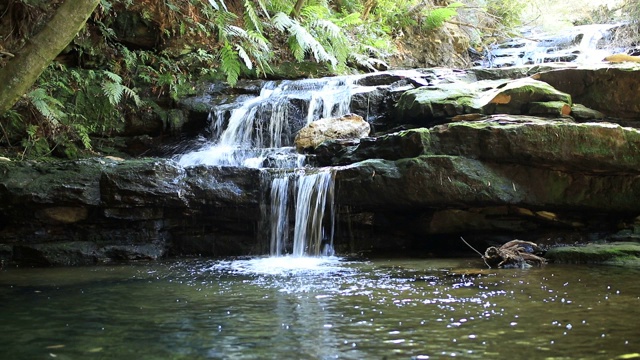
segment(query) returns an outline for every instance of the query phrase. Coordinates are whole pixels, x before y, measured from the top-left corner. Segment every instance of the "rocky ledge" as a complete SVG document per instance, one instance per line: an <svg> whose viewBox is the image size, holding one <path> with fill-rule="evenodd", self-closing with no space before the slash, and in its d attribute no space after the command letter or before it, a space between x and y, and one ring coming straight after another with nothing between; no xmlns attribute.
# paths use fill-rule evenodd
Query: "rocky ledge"
<svg viewBox="0 0 640 360"><path fill-rule="evenodd" d="M489 80L486 70L469 71L460 83L444 81L439 84L387 77L411 86L395 88L366 106L383 106L388 112L369 119L370 110L355 102L353 111L374 124L384 121L384 131L357 139L333 139L306 149L316 166L330 167L334 173L337 218L335 244L338 254L368 252L452 255L469 249L458 239L462 236L480 250L517 238L551 247L596 241L635 242L640 236L640 132L632 126L640 117L638 91L619 93L621 84L628 84L628 73L638 77L638 70L626 69L607 72L569 68L533 72L528 69L494 71L491 76L506 76L506 71L521 74L508 79ZM185 168L168 158L122 159L98 158L78 161L52 163L0 161L0 256L4 263L36 265L72 265L186 255L228 256L266 254L268 243L262 209L269 202L269 192L264 191L264 170L203 165ZM574 99L582 99L584 104L578 107ZM602 92L606 103L596 99Z"/></svg>

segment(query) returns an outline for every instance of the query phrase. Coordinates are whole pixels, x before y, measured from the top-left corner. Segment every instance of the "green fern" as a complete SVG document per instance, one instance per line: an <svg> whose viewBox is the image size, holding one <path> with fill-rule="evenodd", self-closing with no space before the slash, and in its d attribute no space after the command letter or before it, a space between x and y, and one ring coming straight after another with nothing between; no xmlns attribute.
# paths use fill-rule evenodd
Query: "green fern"
<svg viewBox="0 0 640 360"><path fill-rule="evenodd" d="M211 5L215 10L220 11L221 9L221 7L224 11L228 11L226 5L223 0L208 0ZM219 5L218 3L219 1Z"/></svg>
<svg viewBox="0 0 640 360"><path fill-rule="evenodd" d="M136 106L142 106L142 101L136 92L126 86L122 84L122 77L116 74L109 71L103 71L104 75L106 76L108 80L102 83L101 86L104 94L107 98L112 106L117 106L121 101L124 95L134 100Z"/></svg>
<svg viewBox="0 0 640 360"><path fill-rule="evenodd" d="M91 139L89 134L89 130L84 125L75 123L77 124L73 124L73 127L76 131L76 133L80 139L80 140L85 148L85 149L90 150L92 149Z"/></svg>
<svg viewBox="0 0 640 360"><path fill-rule="evenodd" d="M457 2L448 5L447 7L437 8L428 12L424 23L427 29L431 30L436 29L440 27L447 21L458 14L457 9L465 5L461 3Z"/></svg>
<svg viewBox="0 0 640 360"><path fill-rule="evenodd" d="M244 7L245 8L244 15L244 20L245 24L248 29L258 31L256 32L262 33L263 25L251 0L244 0Z"/></svg>
<svg viewBox="0 0 640 360"><path fill-rule="evenodd" d="M44 88L37 88L29 93L28 92L27 97L38 112L53 125L56 126L66 115L62 109L64 109L64 105L59 101L48 94Z"/></svg>
<svg viewBox="0 0 640 360"><path fill-rule="evenodd" d="M227 82L232 86L236 84L241 70L240 61L237 54L229 43L226 43L222 48L220 52L221 68L223 72L227 77Z"/></svg>
<svg viewBox="0 0 640 360"><path fill-rule="evenodd" d="M288 44L296 60L303 61L307 52L310 51L318 62L329 62L333 68L337 65L337 59L325 49L319 41L303 26L296 20L281 12L273 16L272 21L273 25L279 30L284 32L285 30L289 35Z"/></svg>

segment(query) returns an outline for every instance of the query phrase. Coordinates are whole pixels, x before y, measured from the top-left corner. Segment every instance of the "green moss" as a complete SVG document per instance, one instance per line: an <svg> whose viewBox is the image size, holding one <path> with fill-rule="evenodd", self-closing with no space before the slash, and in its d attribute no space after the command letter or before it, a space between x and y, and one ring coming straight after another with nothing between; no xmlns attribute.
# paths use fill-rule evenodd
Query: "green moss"
<svg viewBox="0 0 640 360"><path fill-rule="evenodd" d="M546 253L545 257L551 261L557 263L584 264L601 264L627 266L636 266L640 265L640 244L633 242L616 242L618 243L596 244L589 244L581 246L572 246L556 247L551 249Z"/></svg>

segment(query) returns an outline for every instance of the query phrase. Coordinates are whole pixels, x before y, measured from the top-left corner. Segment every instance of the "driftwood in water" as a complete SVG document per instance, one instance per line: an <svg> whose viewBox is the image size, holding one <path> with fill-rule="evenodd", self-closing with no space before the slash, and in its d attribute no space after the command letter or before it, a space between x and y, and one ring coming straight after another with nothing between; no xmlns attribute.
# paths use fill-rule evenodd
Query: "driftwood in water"
<svg viewBox="0 0 640 360"><path fill-rule="evenodd" d="M487 248L483 257L488 266L502 268L527 268L533 266L541 266L546 263L546 259L540 256L544 252L536 243L520 240L512 240L499 247L491 247Z"/></svg>

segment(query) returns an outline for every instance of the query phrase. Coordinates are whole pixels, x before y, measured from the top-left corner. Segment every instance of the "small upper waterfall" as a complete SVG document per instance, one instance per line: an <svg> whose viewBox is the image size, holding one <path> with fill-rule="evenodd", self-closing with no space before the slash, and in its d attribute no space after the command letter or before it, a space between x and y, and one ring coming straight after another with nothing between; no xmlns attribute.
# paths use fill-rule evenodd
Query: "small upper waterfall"
<svg viewBox="0 0 640 360"><path fill-rule="evenodd" d="M558 34L536 34L532 32L525 32L522 38L512 40L497 44L489 48L486 56L481 66L486 67L495 67L518 66L554 62L572 62L584 64L602 61L607 55L625 51L612 45L613 31L621 26L621 24L592 24L576 26L565 30Z"/></svg>
<svg viewBox="0 0 640 360"><path fill-rule="evenodd" d="M210 116L213 138L208 144L197 150L181 156L179 162L183 165L194 165L198 164L240 166L259 168L273 167L278 168L294 168L304 166L304 157L295 153L292 146L294 136L298 130L312 121L322 118L343 115L348 113L355 77L328 78L278 82L270 81L263 86L258 96L248 100L244 98L233 104L212 109Z"/></svg>

